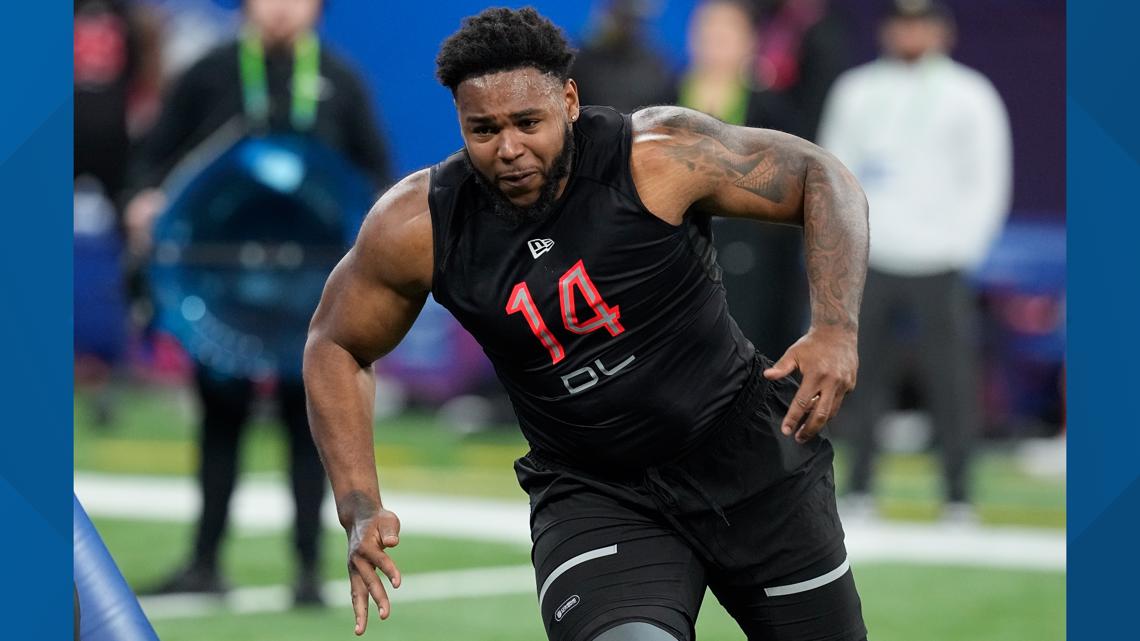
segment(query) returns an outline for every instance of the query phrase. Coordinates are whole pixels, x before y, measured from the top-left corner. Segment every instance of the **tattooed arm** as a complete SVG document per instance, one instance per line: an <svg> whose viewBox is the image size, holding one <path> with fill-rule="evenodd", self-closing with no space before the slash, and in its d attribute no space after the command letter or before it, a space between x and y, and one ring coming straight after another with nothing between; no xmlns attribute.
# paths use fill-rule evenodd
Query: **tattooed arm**
<svg viewBox="0 0 1140 641"><path fill-rule="evenodd" d="M769 379L783 378L798 369L803 375L802 385L783 422L783 431L801 442L810 441L835 414L856 380L858 315L866 270L868 246L867 205L863 192L850 172L833 156L805 140L779 132L727 125L705 114L677 107L654 107L633 115L634 139L631 163L635 184L646 207L667 222L677 225L691 211L803 226L812 315L811 329L764 373Z"/></svg>

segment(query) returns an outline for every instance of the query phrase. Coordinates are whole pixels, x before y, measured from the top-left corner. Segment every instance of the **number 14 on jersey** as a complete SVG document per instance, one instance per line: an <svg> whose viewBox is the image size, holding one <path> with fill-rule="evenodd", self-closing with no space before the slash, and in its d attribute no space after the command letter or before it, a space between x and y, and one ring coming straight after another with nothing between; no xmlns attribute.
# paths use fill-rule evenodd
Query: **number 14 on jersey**
<svg viewBox="0 0 1140 641"><path fill-rule="evenodd" d="M620 310L618 306L610 306L605 303L585 268L583 262L579 260L559 278L559 306L563 326L572 333L582 335L604 329L614 337L625 331L620 322ZM520 282L514 286L506 306L507 315L521 313L535 336L548 351L554 365L566 358L565 349L548 327L537 307L526 283ZM593 316L585 320L578 318L576 289L593 312Z"/></svg>

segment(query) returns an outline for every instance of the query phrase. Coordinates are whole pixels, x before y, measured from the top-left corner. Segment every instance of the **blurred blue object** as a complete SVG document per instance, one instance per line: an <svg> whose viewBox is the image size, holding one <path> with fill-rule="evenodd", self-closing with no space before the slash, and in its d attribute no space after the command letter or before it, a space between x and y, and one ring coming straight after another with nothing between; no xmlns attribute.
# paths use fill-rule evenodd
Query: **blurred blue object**
<svg viewBox="0 0 1140 641"><path fill-rule="evenodd" d="M982 289L1013 289L1024 292L1051 294L1064 291L1066 279L1066 230L1063 220L1030 218L1010 220L985 261L974 274L975 284Z"/></svg>
<svg viewBox="0 0 1140 641"><path fill-rule="evenodd" d="M98 533L77 498L73 496L73 573L80 609L79 641L159 641L157 636L142 610L134 594L125 581Z"/></svg>
<svg viewBox="0 0 1140 641"><path fill-rule="evenodd" d="M210 158L194 155L171 176L170 205L156 223L152 275L160 326L174 334L197 361L220 374L238 377L299 376L306 331L329 273L351 244L374 195L368 181L342 156L309 137L285 134L243 139Z"/></svg>
<svg viewBox="0 0 1140 641"><path fill-rule="evenodd" d="M990 314L987 320L1003 335L1003 350L1040 361L1059 363L1064 357L1065 339L1066 237L1064 222L1052 220L1023 219L1010 221L984 263L973 275L974 284L988 304Z"/></svg>
<svg viewBox="0 0 1140 641"><path fill-rule="evenodd" d="M984 309L982 333L984 348L986 377L985 394L987 415L991 424L1008 426L1023 432L1019 425L1059 425L1063 420L1063 384L1066 341L1066 233L1064 221L1020 216L1010 221L984 263L972 276Z"/></svg>

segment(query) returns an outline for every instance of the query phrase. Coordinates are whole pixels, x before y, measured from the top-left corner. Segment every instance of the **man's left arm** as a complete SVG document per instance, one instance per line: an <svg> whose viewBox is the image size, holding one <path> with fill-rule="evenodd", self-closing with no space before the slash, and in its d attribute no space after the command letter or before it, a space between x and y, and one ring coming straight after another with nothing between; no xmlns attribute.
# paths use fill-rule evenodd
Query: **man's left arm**
<svg viewBox="0 0 1140 641"><path fill-rule="evenodd" d="M853 175L830 154L805 140L775 131L732 126L695 111L672 107L657 107L635 113L632 165L635 183L646 207L664 220L677 225L689 210L803 226L811 302L811 328L764 375L770 379L782 378L799 369L804 379L783 421L782 430L802 443L812 439L835 414L856 381L858 317L867 265L868 243L867 200Z"/></svg>

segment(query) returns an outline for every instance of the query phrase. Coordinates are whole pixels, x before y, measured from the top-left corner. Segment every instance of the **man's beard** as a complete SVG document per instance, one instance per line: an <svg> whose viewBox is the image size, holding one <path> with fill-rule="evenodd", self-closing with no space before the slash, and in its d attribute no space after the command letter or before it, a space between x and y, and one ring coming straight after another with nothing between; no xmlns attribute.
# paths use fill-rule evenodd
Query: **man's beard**
<svg viewBox="0 0 1140 641"><path fill-rule="evenodd" d="M572 128L568 123L564 133L564 144L548 172L543 172L545 181L539 192L537 199L529 205L519 206L512 203L502 191L474 167L465 149L465 158L474 175L481 192L490 200L495 215L516 226L525 222L534 222L544 219L552 210L557 197L557 192L561 181L569 175L575 152L575 144Z"/></svg>

